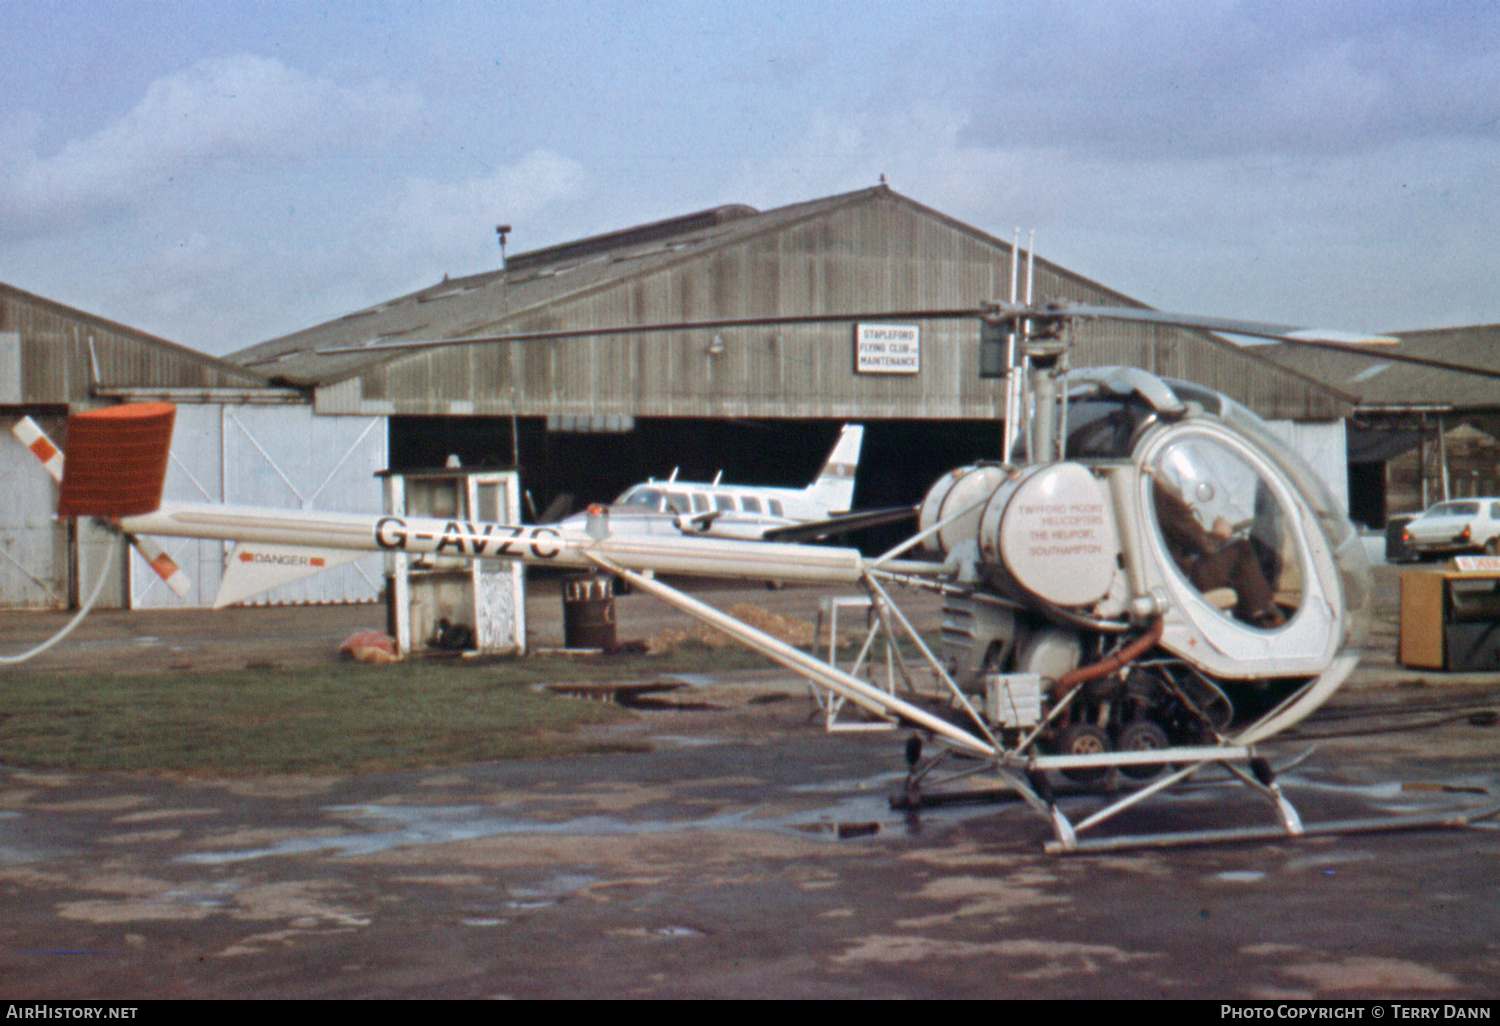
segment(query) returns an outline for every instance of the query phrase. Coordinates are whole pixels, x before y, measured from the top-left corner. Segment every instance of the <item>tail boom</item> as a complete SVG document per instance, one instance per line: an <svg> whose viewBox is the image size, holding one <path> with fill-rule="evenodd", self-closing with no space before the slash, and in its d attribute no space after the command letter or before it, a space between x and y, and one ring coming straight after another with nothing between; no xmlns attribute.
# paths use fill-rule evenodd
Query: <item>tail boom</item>
<svg viewBox="0 0 1500 1026"><path fill-rule="evenodd" d="M809 583L856 583L868 569L864 557L855 549L703 538L670 538L620 534L595 537L584 529L557 525L513 525L387 515L377 516L263 508L171 503L153 512L121 519L120 527L133 534L221 539L325 549L346 549L474 558L515 559L531 564L593 570L589 552L628 568L669 574ZM894 573L930 573L935 564L887 562L881 568Z"/></svg>

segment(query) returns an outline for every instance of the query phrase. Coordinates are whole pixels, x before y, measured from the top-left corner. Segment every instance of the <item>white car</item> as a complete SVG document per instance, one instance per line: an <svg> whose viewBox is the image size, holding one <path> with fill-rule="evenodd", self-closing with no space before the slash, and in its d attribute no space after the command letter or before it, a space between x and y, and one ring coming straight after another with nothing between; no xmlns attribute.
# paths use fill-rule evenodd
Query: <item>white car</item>
<svg viewBox="0 0 1500 1026"><path fill-rule="evenodd" d="M1478 550L1493 555L1500 554L1500 498L1483 497L1445 501L1433 506L1405 526L1403 539L1414 555L1421 556Z"/></svg>

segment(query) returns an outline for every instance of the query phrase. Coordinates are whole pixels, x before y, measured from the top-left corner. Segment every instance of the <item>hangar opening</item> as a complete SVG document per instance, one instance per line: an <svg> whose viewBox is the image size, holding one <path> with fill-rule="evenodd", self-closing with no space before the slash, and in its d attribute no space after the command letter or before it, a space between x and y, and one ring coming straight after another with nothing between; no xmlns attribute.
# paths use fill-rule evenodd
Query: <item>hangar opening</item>
<svg viewBox="0 0 1500 1026"><path fill-rule="evenodd" d="M592 502L608 502L632 485L652 479L665 480L675 471L680 480L709 482L721 475L724 483L800 488L812 482L846 421L865 425L864 446L856 477L854 505L858 510L918 504L935 477L953 468L998 455L1002 421L834 419L804 421L761 418L640 418L624 432L549 431L544 418L517 418L514 427L508 417L407 417L391 417L389 450L393 470L400 472L443 466L453 455L467 468L511 469L513 448L518 454L522 485L530 495L529 515L541 516L561 498L575 511ZM900 524L862 531L857 541L868 549L905 537Z"/></svg>

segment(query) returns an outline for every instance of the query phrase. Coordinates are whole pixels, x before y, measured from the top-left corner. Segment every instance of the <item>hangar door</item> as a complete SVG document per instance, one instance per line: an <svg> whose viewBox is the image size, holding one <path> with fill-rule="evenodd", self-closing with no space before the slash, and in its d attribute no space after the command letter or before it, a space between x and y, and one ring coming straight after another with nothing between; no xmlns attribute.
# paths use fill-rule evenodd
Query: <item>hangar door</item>
<svg viewBox="0 0 1500 1026"><path fill-rule="evenodd" d="M1269 421L1266 425L1310 465L1345 512L1349 510L1349 472L1346 431L1344 421L1322 422Z"/></svg>
<svg viewBox="0 0 1500 1026"><path fill-rule="evenodd" d="M378 514L384 510L380 481L373 475L387 466L386 418L315 416L310 405L179 404L165 493L168 500ZM194 588L186 599L179 599L133 551L131 561L131 595L134 608L211 607L231 543L190 539L158 540L193 580ZM377 553L249 599L250 604L374 603L384 587L384 555Z"/></svg>
<svg viewBox="0 0 1500 1026"><path fill-rule="evenodd" d="M0 504L0 609L67 609L69 602L68 536L66 524L54 521L56 488L34 455L7 430L0 432L0 487L7 500ZM56 439L62 418L37 418L43 429Z"/></svg>

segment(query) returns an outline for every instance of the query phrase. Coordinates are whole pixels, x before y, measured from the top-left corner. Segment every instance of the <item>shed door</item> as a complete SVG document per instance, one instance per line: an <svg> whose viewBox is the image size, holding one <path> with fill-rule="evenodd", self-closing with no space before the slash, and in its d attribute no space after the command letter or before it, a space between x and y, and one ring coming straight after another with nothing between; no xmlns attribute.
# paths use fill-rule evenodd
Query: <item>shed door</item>
<svg viewBox="0 0 1500 1026"><path fill-rule="evenodd" d="M316 416L307 405L184 405L179 406L166 488L169 500L377 514L383 511L382 490L374 474L386 466L385 418ZM187 600L180 600L159 581L137 554L132 557L133 598L137 608L211 605L219 584L223 561L232 545L191 539L159 539L162 545L194 580L195 590ZM375 602L384 583L384 555L374 554L352 563L279 588L248 601L255 604Z"/></svg>
<svg viewBox="0 0 1500 1026"><path fill-rule="evenodd" d="M0 493L7 497L0 505L0 608L27 609L67 609L69 593L66 525L53 520L57 490L36 458L8 430L0 434ZM54 438L59 437L60 422L55 418L40 418L42 429Z"/></svg>

